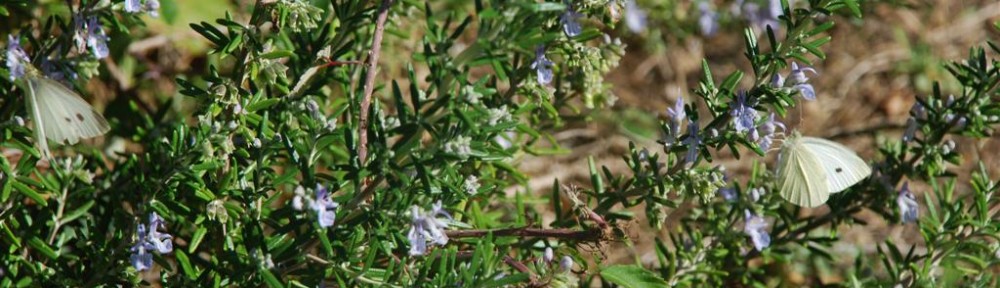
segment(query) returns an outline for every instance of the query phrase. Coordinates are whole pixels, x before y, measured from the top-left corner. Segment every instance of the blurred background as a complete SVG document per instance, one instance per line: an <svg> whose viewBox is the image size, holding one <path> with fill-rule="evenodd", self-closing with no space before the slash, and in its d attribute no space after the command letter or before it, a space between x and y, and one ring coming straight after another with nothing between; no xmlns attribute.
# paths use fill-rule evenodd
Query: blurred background
<svg viewBox="0 0 1000 288"><path fill-rule="evenodd" d="M994 26L1000 19L1000 0L891 0L887 1L862 1L862 20L846 15L828 16L837 25L827 33L833 37L831 43L823 46L827 59L809 59L819 75L810 75L819 99L796 106L783 120L789 130L796 129L805 135L830 139L847 145L869 161L877 159L876 142L900 138L914 98L929 94L936 81L945 93L961 93L943 65L967 57L970 47L984 46L987 40L1000 40L1000 31ZM587 157L615 172L629 173L622 158L627 154L629 141L652 152L660 151L658 121L680 96L693 103L693 90L703 75L701 64L704 58L718 79L736 70L752 71L744 55L743 29L751 24L747 19L747 3L765 5L766 1L691 1L636 1L636 5L648 15L646 30L633 32L622 24L601 29L613 38L619 38L628 46L619 66L605 77L618 99L615 105L567 122L553 133L566 154L540 156L525 155L515 161L530 178L527 187L510 187L509 193L526 190L545 196L556 178L563 184L590 185ZM189 27L189 23L211 22L229 12L237 19L247 18L254 1L208 0L162 0L161 17L146 19L150 29L134 29L148 35L129 35L139 40L112 49L125 49L131 57L105 60L108 81L90 81L86 88L98 109L113 114L133 99L139 106L156 107L171 97L180 112L196 105L178 93L174 79L207 70L209 44ZM889 225L877 215L863 212L856 216L869 224L841 231L844 238L834 248L845 268L853 264L855 255L875 255L876 244L890 238L899 245L919 244L922 240L915 225ZM380 82L405 79L404 64L413 60L406 52L417 48L422 31L420 25L390 27L385 42ZM664 237L678 217L669 216L664 230L653 234L641 229L631 230L632 245L617 243L602 251L613 262L625 262L637 258L651 264L655 259L651 246L653 237ZM1000 161L994 154L1000 147L994 137L979 141L954 139L966 159L981 159L997 179ZM733 181L744 182L754 163L765 162L770 170L774 152L764 159L750 155L737 160L729 151L713 151L714 165L723 165ZM716 14L717 31L708 34L698 23L707 10ZM954 168L962 186L977 163L970 161ZM780 270L791 284L803 283L800 266ZM440 1L438 11L448 8L473 11L467 1ZM822 262L797 261L812 271L838 269ZM840 282L839 273L817 275L826 283ZM420 19L400 12L390 22ZM919 200L926 187L911 185ZM826 214L825 206L805 213ZM596 20L580 19L583 25L597 25ZM741 87L750 87L751 77L745 77ZM686 207L680 207L670 215L682 215ZM129 99L111 99L111 95L127 95ZM646 220L637 218L635 227L642 227Z"/></svg>

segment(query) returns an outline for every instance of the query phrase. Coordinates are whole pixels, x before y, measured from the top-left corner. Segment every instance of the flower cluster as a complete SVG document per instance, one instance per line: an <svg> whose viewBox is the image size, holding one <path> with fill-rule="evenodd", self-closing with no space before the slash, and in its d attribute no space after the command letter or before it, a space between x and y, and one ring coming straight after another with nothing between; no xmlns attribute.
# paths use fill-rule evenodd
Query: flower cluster
<svg viewBox="0 0 1000 288"><path fill-rule="evenodd" d="M448 227L448 223L443 219L438 217L444 217L450 221L452 219L450 214L444 211L441 200L432 205L432 210L428 213L421 213L420 208L414 205L411 209L411 226L407 235L410 245L409 254L414 256L423 255L427 252L427 245L446 245L449 239L443 230Z"/></svg>
<svg viewBox="0 0 1000 288"><path fill-rule="evenodd" d="M765 121L758 126L758 128L751 133L751 140L756 141L762 150L768 150L771 146L773 142L773 137L775 136L777 128L781 128L783 132L785 129L785 125L775 119L775 114L771 113Z"/></svg>
<svg viewBox="0 0 1000 288"><path fill-rule="evenodd" d="M159 13L160 4L158 0L145 0L144 3L140 0L125 0L125 4L124 7L126 12L133 13L147 13L154 18L159 16L158 11Z"/></svg>
<svg viewBox="0 0 1000 288"><path fill-rule="evenodd" d="M107 43L110 39L105 33L103 28L99 21L97 16L93 15L89 16L76 15L74 17L75 33L73 38L76 46L79 51L86 51L88 46L95 59L103 59L109 55L109 49Z"/></svg>
<svg viewBox="0 0 1000 288"><path fill-rule="evenodd" d="M897 203L900 213L900 222L905 223L915 222L918 218L919 206L914 196L910 190L907 183L903 184L897 197Z"/></svg>
<svg viewBox="0 0 1000 288"><path fill-rule="evenodd" d="M625 0L624 4L625 4L625 17L626 26L634 33L640 33L646 30L647 22L647 15L645 11L633 0Z"/></svg>
<svg viewBox="0 0 1000 288"><path fill-rule="evenodd" d="M20 38L12 34L8 35L8 40L6 52L6 66L10 74L10 80L13 81L24 76L27 68L30 64L30 60L27 54L20 45Z"/></svg>
<svg viewBox="0 0 1000 288"><path fill-rule="evenodd" d="M164 219L154 212L149 217L149 221L148 232L146 226L140 223L138 225L136 234L138 239L131 249L132 254L130 257L130 261L133 267L138 271L144 271L152 268L152 256L151 251L155 251L160 254L166 254L172 252L173 248L172 243L172 236L166 233L162 233L157 230L161 228L165 229Z"/></svg>
<svg viewBox="0 0 1000 288"><path fill-rule="evenodd" d="M554 63L545 57L545 46L540 45L536 47L535 54L535 61L531 64L531 68L536 70L537 80L540 85L546 85L550 83L553 79L553 74L552 67Z"/></svg>
<svg viewBox="0 0 1000 288"><path fill-rule="evenodd" d="M294 209L302 211L307 206L316 213L318 222L321 228L327 228L335 225L336 215L336 211L340 204L331 200L327 188L320 185L317 185L314 198L307 197L304 189L300 186L295 189L295 196L292 200L292 205Z"/></svg>
<svg viewBox="0 0 1000 288"><path fill-rule="evenodd" d="M744 16L747 21L754 27L763 30L769 27L773 30L777 31L780 28L779 23L779 17L783 15L782 5L780 0L767 0L766 6L762 10L758 3L753 2L745 3L745 0L737 0L732 7L732 14L736 16Z"/></svg>
<svg viewBox="0 0 1000 288"><path fill-rule="evenodd" d="M582 28L580 24L576 19L579 18L583 15L574 10L571 5L560 17L560 22L567 37L573 38L577 36L582 32Z"/></svg>
<svg viewBox="0 0 1000 288"><path fill-rule="evenodd" d="M710 37L715 35L719 29L719 22L718 24L719 15L716 11L712 9L711 5L708 1L698 3L699 15L698 20L698 24L700 31L703 36Z"/></svg>
<svg viewBox="0 0 1000 288"><path fill-rule="evenodd" d="M800 67L796 62L792 62L791 69L786 82L786 78L776 72L772 77L771 85L775 88L782 88L790 85L793 89L797 90L802 97L806 100L812 101L816 100L816 94L813 86L807 82L809 79L804 72L810 72L814 74L819 74L816 70L811 67L806 66Z"/></svg>
<svg viewBox="0 0 1000 288"><path fill-rule="evenodd" d="M770 245L771 239L766 229L768 225L764 218L750 212L750 210L744 210L745 214L744 232L749 236L752 243L757 251L762 251Z"/></svg>
<svg viewBox="0 0 1000 288"><path fill-rule="evenodd" d="M687 117L685 109L684 99L681 95L675 103L674 108L667 108L666 115L669 122L664 140L663 141L665 145L670 146L673 144L680 135L681 128Z"/></svg>

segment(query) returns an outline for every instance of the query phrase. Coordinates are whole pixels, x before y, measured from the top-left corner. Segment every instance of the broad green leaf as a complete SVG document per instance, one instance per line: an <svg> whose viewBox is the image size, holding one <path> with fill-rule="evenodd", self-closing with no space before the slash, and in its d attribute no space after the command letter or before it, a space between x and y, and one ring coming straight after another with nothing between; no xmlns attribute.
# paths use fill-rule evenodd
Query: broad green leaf
<svg viewBox="0 0 1000 288"><path fill-rule="evenodd" d="M636 265L614 265L601 270L600 274L603 279L607 281L626 288L643 288L666 287L668 283L654 273Z"/></svg>

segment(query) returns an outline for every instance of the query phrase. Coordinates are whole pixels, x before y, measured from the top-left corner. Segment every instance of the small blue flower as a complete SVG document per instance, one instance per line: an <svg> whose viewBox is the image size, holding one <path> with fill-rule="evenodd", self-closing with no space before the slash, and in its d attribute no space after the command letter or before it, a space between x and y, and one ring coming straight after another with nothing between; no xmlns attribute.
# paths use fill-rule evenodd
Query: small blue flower
<svg viewBox="0 0 1000 288"><path fill-rule="evenodd" d="M411 207L411 227L407 235L410 245L409 255L414 256L423 255L426 253L428 244L446 245L449 239L442 229L447 228L448 223L442 219L437 217L442 216L448 219L452 219L450 214L443 210L441 201L439 200L434 204L430 213L426 214L421 213L419 208L415 205Z"/></svg>
<svg viewBox="0 0 1000 288"><path fill-rule="evenodd" d="M900 221L905 224L905 223L916 222L918 218L919 206L914 196L908 187L908 182L905 182L902 187L897 198L897 202L900 212Z"/></svg>
<svg viewBox="0 0 1000 288"><path fill-rule="evenodd" d="M643 32L646 28L647 23L647 14L642 8L638 6L635 0L625 0L625 21L628 28L634 33L639 33Z"/></svg>
<svg viewBox="0 0 1000 288"><path fill-rule="evenodd" d="M152 17L158 17L158 11L160 7L160 3L156 0L146 0L144 5L141 0L125 0L124 8L126 12L133 13L148 13Z"/></svg>
<svg viewBox="0 0 1000 288"><path fill-rule="evenodd" d="M779 18L783 13L780 0L768 0L766 9L761 9L757 3L747 3L743 12L745 13L748 21L754 26L762 30L766 30L769 26L772 30L777 31L780 29L779 23Z"/></svg>
<svg viewBox="0 0 1000 288"><path fill-rule="evenodd" d="M567 272L573 267L574 263L574 262L571 256L566 255L568 256L563 256L559 264L560 271Z"/></svg>
<svg viewBox="0 0 1000 288"><path fill-rule="evenodd" d="M568 7L566 11L560 16L560 21L563 27L563 32L570 38L578 36L582 32L582 28L580 24L576 19L582 16L581 14L576 12L572 7Z"/></svg>
<svg viewBox="0 0 1000 288"><path fill-rule="evenodd" d="M158 229L166 229L164 219L154 212L150 215L149 220L148 243L157 251L162 254L164 254L172 252L172 236L166 233L160 233Z"/></svg>
<svg viewBox="0 0 1000 288"><path fill-rule="evenodd" d="M737 198L736 189L732 187L722 187L717 190L717 194L718 194L723 197L723 199L727 202L735 202Z"/></svg>
<svg viewBox="0 0 1000 288"><path fill-rule="evenodd" d="M125 11L131 13L137 13L142 12L142 4L140 0L125 0L124 7Z"/></svg>
<svg viewBox="0 0 1000 288"><path fill-rule="evenodd" d="M328 192L326 188L318 185L315 194L315 200L311 202L310 208L317 213L318 223L323 228L327 228L334 225L336 218L336 210L339 204L330 200Z"/></svg>
<svg viewBox="0 0 1000 288"><path fill-rule="evenodd" d="M26 72L26 65L30 63L29 57L20 44L20 38L10 34L8 36L8 40L6 54L6 66L10 74L10 80L13 81L24 76Z"/></svg>
<svg viewBox="0 0 1000 288"><path fill-rule="evenodd" d="M915 138L918 126L918 120L926 120L926 111L923 106L920 102L916 102L911 108L910 113L911 116L907 119L906 129L903 136L903 142L909 142Z"/></svg>
<svg viewBox="0 0 1000 288"><path fill-rule="evenodd" d="M918 126L917 120L913 117L909 117L906 123L906 127L902 139L903 142L910 142L916 137L916 133Z"/></svg>
<svg viewBox="0 0 1000 288"><path fill-rule="evenodd" d="M135 245L131 248L132 254L130 257L130 264L138 271L145 271L152 267L152 254L150 254L148 250L152 250L146 242L146 228L144 224L139 224L137 230L137 238L140 238Z"/></svg>
<svg viewBox="0 0 1000 288"><path fill-rule="evenodd" d="M713 10L708 2L700 2L698 7L700 14L698 21L700 31L703 36L710 37L714 35L719 29L718 20L719 16L717 12Z"/></svg>
<svg viewBox="0 0 1000 288"><path fill-rule="evenodd" d="M107 57L109 54L109 50L107 43L109 39L106 35L101 25L96 16L90 16L85 19L80 15L75 15L74 20L76 29L74 38L77 48L82 51L89 47L95 58L100 59Z"/></svg>
<svg viewBox="0 0 1000 288"><path fill-rule="evenodd" d="M163 218L154 212L149 217L149 229L147 232L147 226L141 223L137 225L137 240L130 250L133 254L130 257L130 262L137 271L149 270L152 266L152 255L149 251L155 251L161 254L166 254L172 252L172 236L166 233L162 233L157 230L166 228Z"/></svg>
<svg viewBox="0 0 1000 288"><path fill-rule="evenodd" d="M770 83L773 88L781 88L784 86L785 78L779 73L774 73L771 79L771 83Z"/></svg>
<svg viewBox="0 0 1000 288"><path fill-rule="evenodd" d="M745 91L740 91L737 96L737 98L731 109L730 114L733 118L734 128L738 132L751 132L755 131L755 123L758 113L752 106L748 105Z"/></svg>
<svg viewBox="0 0 1000 288"><path fill-rule="evenodd" d="M670 122L668 127L670 131L664 140L664 145L672 145L676 138L680 135L680 131L682 126L684 122L687 118L685 109L684 108L684 97L678 97L678 99L675 103L674 107L667 109L666 113Z"/></svg>
<svg viewBox="0 0 1000 288"><path fill-rule="evenodd" d="M779 126L783 132L785 129L785 125L779 121L775 120L775 114L771 113L766 121L761 124L758 129L761 135L757 141L762 150L768 150L773 142L773 138L776 131Z"/></svg>
<svg viewBox="0 0 1000 288"><path fill-rule="evenodd" d="M700 144L702 140L698 133L699 127L697 123L691 121L688 128L689 136L684 140L684 144L688 146L688 150L685 157L685 162L689 165L693 164L697 158Z"/></svg>
<svg viewBox="0 0 1000 288"><path fill-rule="evenodd" d="M752 214L749 210L745 210L745 222L744 231L750 238L756 250L761 251L769 246L771 241L770 237L766 229L768 225L766 221L762 217Z"/></svg>
<svg viewBox="0 0 1000 288"><path fill-rule="evenodd" d="M800 68L796 62L792 62L791 72L788 77L788 79L795 89L797 89L806 100L812 101L816 99L816 95L813 87L811 84L807 83L809 79L804 72L811 72L814 74L818 74L816 70L811 67L805 66Z"/></svg>
<svg viewBox="0 0 1000 288"><path fill-rule="evenodd" d="M144 4L143 10L148 13L151 17L156 18L159 16L158 11L160 7L160 4L158 0L147 0L145 6Z"/></svg>
<svg viewBox="0 0 1000 288"><path fill-rule="evenodd" d="M535 56L535 61L531 64L531 68L536 70L538 83L542 85L546 85L550 83L553 79L553 74L552 67L554 63L545 57L545 47L541 45L536 47Z"/></svg>

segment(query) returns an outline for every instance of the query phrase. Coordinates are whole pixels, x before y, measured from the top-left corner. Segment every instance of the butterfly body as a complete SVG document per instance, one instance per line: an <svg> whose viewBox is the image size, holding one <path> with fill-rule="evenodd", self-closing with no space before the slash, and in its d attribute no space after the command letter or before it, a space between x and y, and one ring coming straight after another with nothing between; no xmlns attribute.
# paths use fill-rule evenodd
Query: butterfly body
<svg viewBox="0 0 1000 288"><path fill-rule="evenodd" d="M871 173L871 169L865 161L848 148L838 143L824 139L812 137L803 137L796 132L784 141L779 157L777 176L781 196L788 201L800 206L809 207L815 207L824 204L828 199L830 194L840 192L868 177Z"/></svg>

